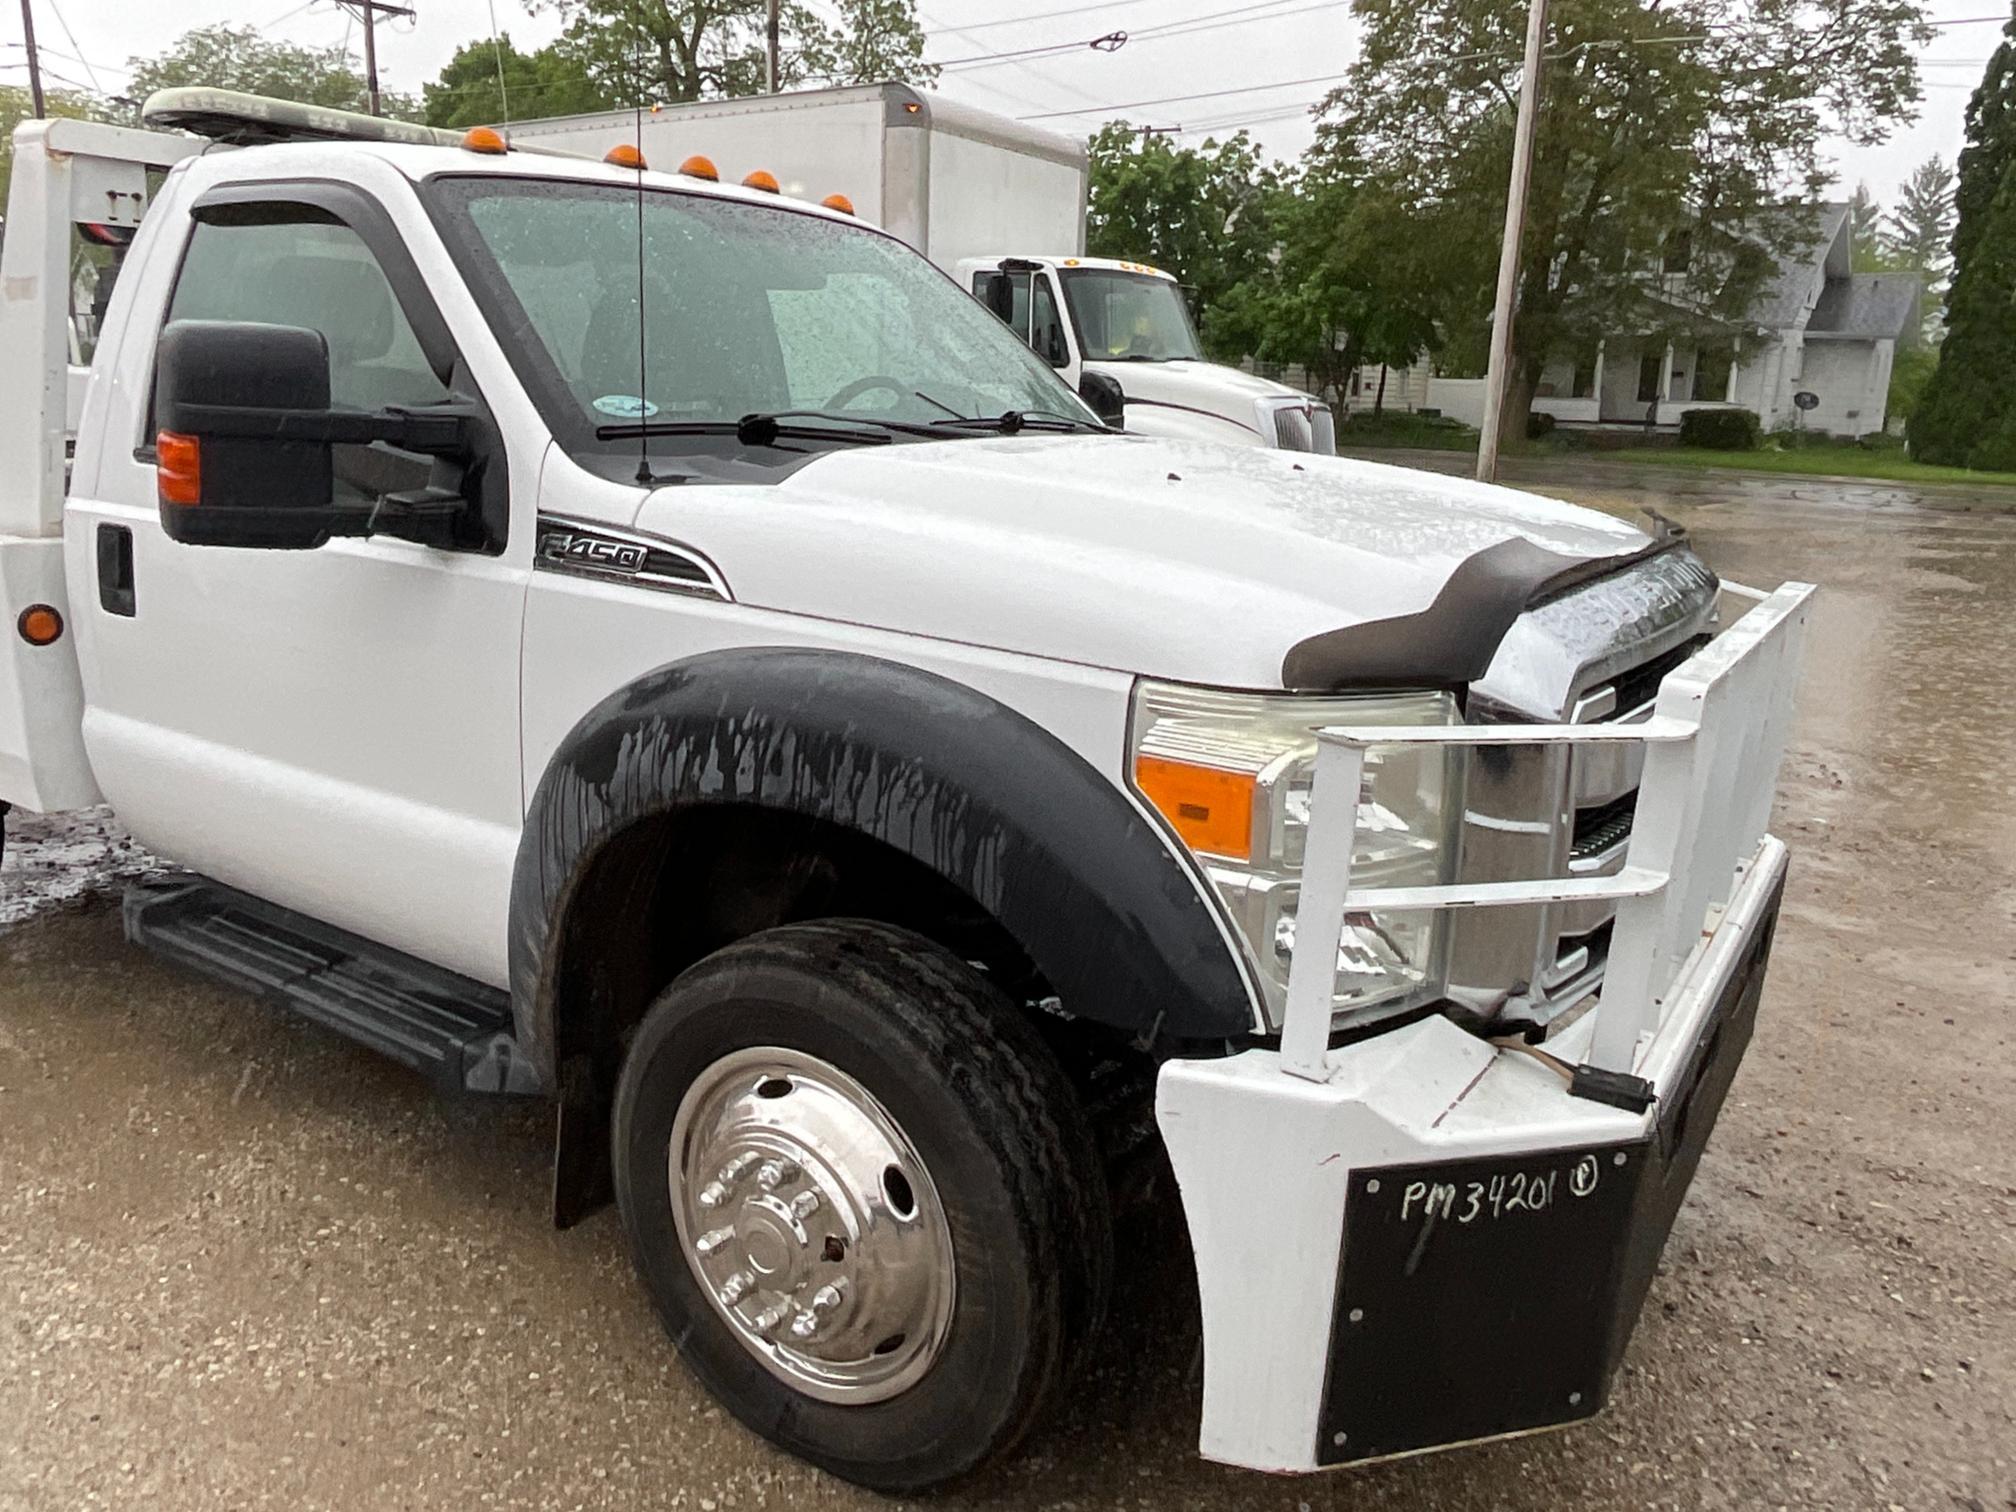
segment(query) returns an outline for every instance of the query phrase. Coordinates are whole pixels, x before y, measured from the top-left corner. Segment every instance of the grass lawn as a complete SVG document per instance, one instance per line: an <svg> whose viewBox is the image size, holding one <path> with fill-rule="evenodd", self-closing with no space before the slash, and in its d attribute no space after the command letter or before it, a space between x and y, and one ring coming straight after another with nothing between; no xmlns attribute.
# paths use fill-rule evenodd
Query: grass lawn
<svg viewBox="0 0 2016 1512"><path fill-rule="evenodd" d="M1339 448L1401 448L1475 452L1479 433L1473 428L1446 417L1433 417L1395 410L1374 415L1367 411L1351 415L1337 427L1336 441Z"/></svg>
<svg viewBox="0 0 2016 1512"><path fill-rule="evenodd" d="M1851 444L1807 446L1788 450L1727 451L1676 447L1636 448L1602 454L1607 459L1648 465L1730 469L1789 474L1846 476L1908 483L2016 486L2016 474L1979 471L1914 462L1897 450L1872 450Z"/></svg>

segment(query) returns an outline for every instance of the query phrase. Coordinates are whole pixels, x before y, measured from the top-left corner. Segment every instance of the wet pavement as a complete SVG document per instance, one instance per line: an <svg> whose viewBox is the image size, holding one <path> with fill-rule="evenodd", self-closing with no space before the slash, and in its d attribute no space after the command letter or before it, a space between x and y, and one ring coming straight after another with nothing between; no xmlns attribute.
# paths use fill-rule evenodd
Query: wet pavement
<svg viewBox="0 0 2016 1512"><path fill-rule="evenodd" d="M935 1503L946 1508L1162 1509L1893 1508L2016 1509L2016 1102L2010 1091L2016 959L2016 520L1789 479L1665 489L1613 467L1529 485L1628 513L1650 502L1688 526L1714 567L1756 585L1801 576L1824 584L1776 823L1796 855L1757 1039L1679 1222L1607 1415L1563 1433L1315 1479L1273 1480L1196 1462L1195 1339L1170 1253L1132 1245L1122 1279L1131 1296L1096 1364L1022 1453ZM631 1276L613 1214L557 1235L546 1220L548 1114L536 1106L441 1100L397 1067L125 947L107 894L64 904L29 885L28 858L87 879L141 865L116 836L42 827L1 871L0 1108L0 1509L181 1508L865 1508L887 1504L774 1453L716 1410L674 1358Z"/></svg>

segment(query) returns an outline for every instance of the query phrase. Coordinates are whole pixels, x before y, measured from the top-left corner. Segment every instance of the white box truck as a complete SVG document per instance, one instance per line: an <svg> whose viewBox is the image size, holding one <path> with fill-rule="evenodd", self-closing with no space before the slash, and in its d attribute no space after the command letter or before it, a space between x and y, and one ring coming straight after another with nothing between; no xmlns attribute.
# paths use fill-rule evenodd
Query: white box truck
<svg viewBox="0 0 2016 1512"><path fill-rule="evenodd" d="M619 111L512 123L506 133L514 143L599 156L627 141L662 169L700 156L730 179L768 173L786 196L816 200L842 195L857 215L899 236L994 309L1074 387L1096 371L1117 380L1126 400L1126 428L1145 434L1334 454L1334 423L1328 407L1309 393L1205 359L1179 286L1171 275L1141 262L1085 257L1088 156L1078 141L903 85L889 83L666 106L642 114Z"/></svg>

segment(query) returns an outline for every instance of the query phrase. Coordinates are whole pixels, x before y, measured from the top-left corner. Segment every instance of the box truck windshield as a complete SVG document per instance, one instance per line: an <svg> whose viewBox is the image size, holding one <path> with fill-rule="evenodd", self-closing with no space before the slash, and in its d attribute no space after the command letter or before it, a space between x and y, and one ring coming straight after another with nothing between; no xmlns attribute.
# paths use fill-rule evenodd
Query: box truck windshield
<svg viewBox="0 0 2016 1512"><path fill-rule="evenodd" d="M1059 270L1065 299L1078 334L1081 351L1088 360L1138 360L1144 361L1203 360L1203 355L1179 285L1171 280L1110 269L1065 267Z"/></svg>

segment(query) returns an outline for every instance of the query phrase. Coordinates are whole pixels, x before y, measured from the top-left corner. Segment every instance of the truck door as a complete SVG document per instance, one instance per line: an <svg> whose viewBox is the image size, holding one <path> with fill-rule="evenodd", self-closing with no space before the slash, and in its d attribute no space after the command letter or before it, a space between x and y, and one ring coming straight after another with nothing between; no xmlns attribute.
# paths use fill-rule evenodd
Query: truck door
<svg viewBox="0 0 2016 1512"><path fill-rule="evenodd" d="M518 671L538 460L545 441L499 414L486 464L510 471L511 519L502 552L441 548L387 535L337 538L312 551L186 545L167 538L160 521L149 387L136 382L125 417L138 451L107 444L93 495L68 505L72 604L91 606L84 736L103 791L143 844L182 866L497 985L503 983L509 879L522 815L518 727ZM172 244L161 246L125 349L147 353L164 323L212 319L312 328L327 340L332 405L365 410L433 403L481 388L405 240L427 234L409 201L403 231L379 201L350 184L224 185L184 209L179 269ZM429 482L429 459L377 444L335 447L336 500L370 501ZM458 284L461 340L482 336ZM116 592L101 579L107 560L123 560Z"/></svg>
<svg viewBox="0 0 2016 1512"><path fill-rule="evenodd" d="M1075 387L1080 364L1050 271L1041 265L1012 259L998 267L974 272L971 292L1005 321L1012 330Z"/></svg>

